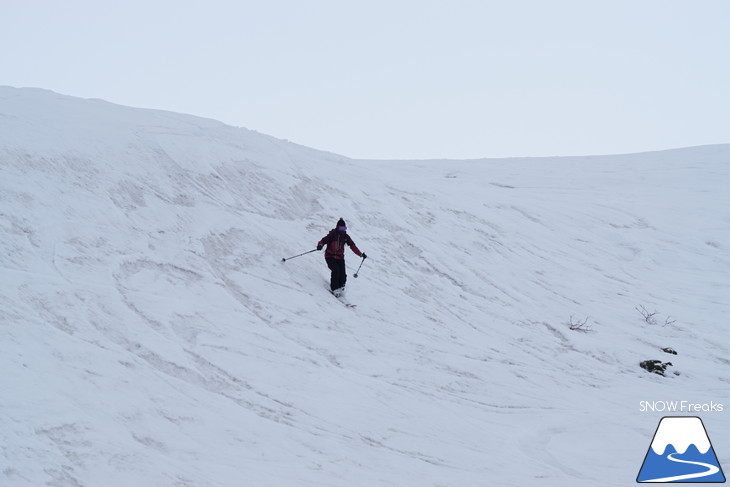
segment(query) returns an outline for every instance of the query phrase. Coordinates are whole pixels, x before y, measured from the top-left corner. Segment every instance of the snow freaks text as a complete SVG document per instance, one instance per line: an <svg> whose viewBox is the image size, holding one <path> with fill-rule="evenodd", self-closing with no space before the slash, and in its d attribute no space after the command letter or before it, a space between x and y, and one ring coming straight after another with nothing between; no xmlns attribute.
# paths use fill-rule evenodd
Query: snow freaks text
<svg viewBox="0 0 730 487"><path fill-rule="evenodd" d="M642 400L639 404L639 412L663 412L678 413L723 412L724 408L723 404L712 401L708 403L699 403L685 400L677 401L646 401Z"/></svg>

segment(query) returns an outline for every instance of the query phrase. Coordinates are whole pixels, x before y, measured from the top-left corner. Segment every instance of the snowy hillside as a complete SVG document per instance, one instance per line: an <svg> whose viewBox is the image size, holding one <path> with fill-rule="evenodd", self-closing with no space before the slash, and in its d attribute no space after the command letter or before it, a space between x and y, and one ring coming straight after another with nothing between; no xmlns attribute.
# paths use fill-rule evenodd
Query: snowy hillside
<svg viewBox="0 0 730 487"><path fill-rule="evenodd" d="M683 411L703 418L720 463L730 467L730 301L730 145L607 157L448 161L356 161L193 116L134 109L37 90L1 87L0 96L0 266L4 282L0 289L0 485L73 487L246 486L615 486L633 484L662 412L640 412L640 401L682 401L725 404L725 412ZM352 275L361 259L348 252L348 297L358 308L346 308L327 293L328 270L319 252L282 263L281 259L312 249L341 216L347 220L351 237L368 256L356 280ZM673 362L665 377L642 370L638 363L651 359ZM587 330L570 330L571 320Z"/></svg>

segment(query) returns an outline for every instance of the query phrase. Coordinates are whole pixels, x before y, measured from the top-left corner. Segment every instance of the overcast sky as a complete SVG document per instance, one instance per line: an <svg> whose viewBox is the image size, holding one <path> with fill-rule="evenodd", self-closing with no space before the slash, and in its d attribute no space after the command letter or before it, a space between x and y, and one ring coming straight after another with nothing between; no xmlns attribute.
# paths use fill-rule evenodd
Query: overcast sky
<svg viewBox="0 0 730 487"><path fill-rule="evenodd" d="M73 96L102 99L129 106L164 109L207 117L355 158L444 158L608 154L730 142L730 0L442 0L371 0L358 2L345 0L114 0L0 0L0 85L41 87Z"/></svg>

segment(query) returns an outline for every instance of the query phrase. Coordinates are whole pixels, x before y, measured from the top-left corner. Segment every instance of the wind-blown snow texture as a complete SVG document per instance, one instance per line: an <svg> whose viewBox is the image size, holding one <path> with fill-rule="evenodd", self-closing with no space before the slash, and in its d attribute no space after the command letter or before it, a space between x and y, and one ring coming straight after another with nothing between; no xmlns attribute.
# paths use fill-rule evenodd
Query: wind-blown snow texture
<svg viewBox="0 0 730 487"><path fill-rule="evenodd" d="M462 161L356 161L205 119L66 97L45 91L4 87L0 89L0 265L3 283L0 289L0 484L7 486L483 486L613 486L633 483L661 414L639 412L639 400L682 400L730 404L730 305L730 145L623 156ZM369 255L357 280L351 276L360 260L349 252L349 299L360 306L355 310L339 305L327 292L328 270L318 252L282 264L281 259L310 249L343 216L357 245ZM701 413L721 463L730 464L728 413ZM637 365L647 358L673 362L666 377L646 372ZM569 329L570 318L588 319L589 334ZM658 311L656 324L646 323L636 308ZM680 355L664 355L661 347L674 347Z"/></svg>

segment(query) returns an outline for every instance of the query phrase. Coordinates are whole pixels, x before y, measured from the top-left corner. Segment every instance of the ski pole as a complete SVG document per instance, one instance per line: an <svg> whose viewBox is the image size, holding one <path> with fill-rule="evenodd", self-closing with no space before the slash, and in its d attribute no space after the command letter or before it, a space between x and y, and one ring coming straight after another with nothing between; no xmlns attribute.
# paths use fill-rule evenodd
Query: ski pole
<svg viewBox="0 0 730 487"><path fill-rule="evenodd" d="M319 249L315 249L308 251L291 257L283 258L282 257L282 262L286 262L288 260L305 255L309 253L317 251Z"/></svg>
<svg viewBox="0 0 730 487"><path fill-rule="evenodd" d="M357 278L358 276L358 274L365 260L364 256L360 264L360 265L357 270L354 274L354 277Z"/></svg>

